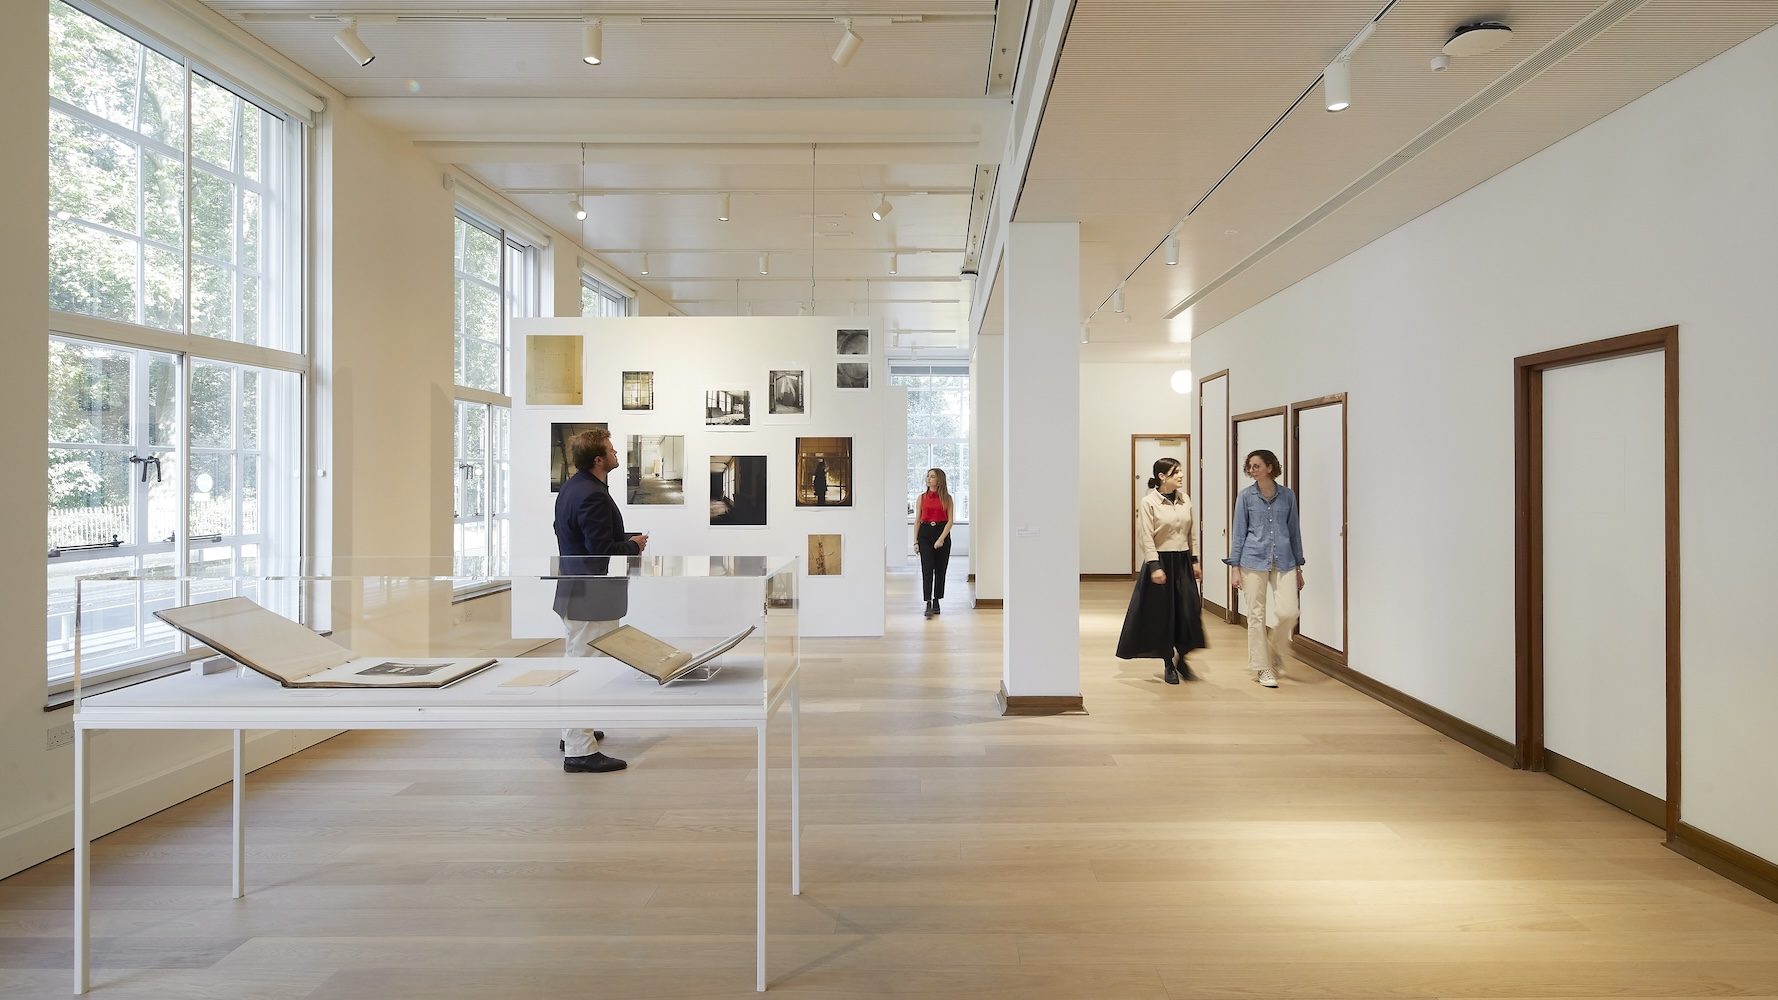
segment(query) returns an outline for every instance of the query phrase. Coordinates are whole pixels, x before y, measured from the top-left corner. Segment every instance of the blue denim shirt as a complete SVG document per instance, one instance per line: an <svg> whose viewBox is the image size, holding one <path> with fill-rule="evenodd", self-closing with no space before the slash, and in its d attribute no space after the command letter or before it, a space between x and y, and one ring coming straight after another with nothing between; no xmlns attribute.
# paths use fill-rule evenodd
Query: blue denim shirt
<svg viewBox="0 0 1778 1000"><path fill-rule="evenodd" d="M1299 513L1294 492L1279 484L1270 503L1261 495L1257 485L1250 485L1240 493L1234 506L1230 556L1223 561L1228 565L1259 571L1288 571L1305 565Z"/></svg>

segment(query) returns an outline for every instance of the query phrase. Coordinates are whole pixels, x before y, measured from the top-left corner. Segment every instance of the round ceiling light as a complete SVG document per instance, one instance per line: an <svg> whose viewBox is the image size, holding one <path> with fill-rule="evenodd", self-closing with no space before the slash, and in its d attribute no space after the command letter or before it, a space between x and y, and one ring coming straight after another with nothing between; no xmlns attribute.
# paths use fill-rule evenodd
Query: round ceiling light
<svg viewBox="0 0 1778 1000"><path fill-rule="evenodd" d="M1512 29L1504 23L1491 21L1460 26L1441 48L1444 53L1454 57L1475 56L1495 51L1511 40Z"/></svg>
<svg viewBox="0 0 1778 1000"><path fill-rule="evenodd" d="M1175 393L1188 396L1192 387L1192 375L1190 369L1180 369L1173 372L1170 378L1170 386Z"/></svg>

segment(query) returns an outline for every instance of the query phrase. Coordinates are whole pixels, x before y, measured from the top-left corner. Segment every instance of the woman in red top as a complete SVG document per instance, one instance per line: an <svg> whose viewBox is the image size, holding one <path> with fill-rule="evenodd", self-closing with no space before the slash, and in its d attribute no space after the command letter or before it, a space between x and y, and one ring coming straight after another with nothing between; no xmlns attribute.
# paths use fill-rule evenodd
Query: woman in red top
<svg viewBox="0 0 1778 1000"><path fill-rule="evenodd" d="M923 595L925 602L924 617L929 619L940 613L939 602L944 597L944 587L950 552L948 541L952 526L953 505L944 471L933 467L926 474L926 490L920 497L918 510L919 518L915 539L921 562Z"/></svg>

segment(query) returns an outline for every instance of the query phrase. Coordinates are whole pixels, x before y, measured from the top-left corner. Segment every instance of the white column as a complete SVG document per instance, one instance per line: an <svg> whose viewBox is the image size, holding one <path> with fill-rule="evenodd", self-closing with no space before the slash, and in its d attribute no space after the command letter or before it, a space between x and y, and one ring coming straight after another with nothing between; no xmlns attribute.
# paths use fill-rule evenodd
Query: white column
<svg viewBox="0 0 1778 1000"><path fill-rule="evenodd" d="M1005 557L1004 684L1008 697L1079 697L1079 490L1074 453L1080 439L1079 232L1078 223L1012 223L1008 228L1004 261L1005 319L1003 500Z"/></svg>
<svg viewBox="0 0 1778 1000"><path fill-rule="evenodd" d="M970 562L975 578L974 595L977 600L1002 600L1004 596L1005 521L1004 454L1004 336L977 336L972 358L971 412L974 425L972 436L971 531Z"/></svg>

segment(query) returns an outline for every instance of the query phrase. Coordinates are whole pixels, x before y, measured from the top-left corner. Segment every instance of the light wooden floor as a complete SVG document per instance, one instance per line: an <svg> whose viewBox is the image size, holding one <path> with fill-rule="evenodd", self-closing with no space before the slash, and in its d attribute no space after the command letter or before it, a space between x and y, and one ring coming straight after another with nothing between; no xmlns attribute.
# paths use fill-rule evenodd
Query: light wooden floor
<svg viewBox="0 0 1778 1000"><path fill-rule="evenodd" d="M1778 996L1778 907L1661 848L1656 830L1550 778L1509 771L1299 665L1276 692L1247 681L1237 632L1214 622L1199 684L1168 688L1152 665L1111 658L1127 585L1084 586L1082 681L1090 716L1007 720L995 715L999 613L971 613L960 585L937 621L920 619L913 576L892 577L890 635L882 641L811 641L805 669L805 896L786 895L783 839L772 847L773 991L802 998L1409 998ZM228 899L228 789L216 790L103 839L95 848L95 996L122 998L736 998L752 996L753 738L742 734L613 732L607 748L633 762L622 775L563 775L552 734L349 734L256 773L249 782L249 896ZM0 883L0 996L63 997L68 987L70 868L66 855Z"/></svg>

